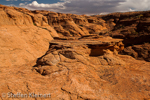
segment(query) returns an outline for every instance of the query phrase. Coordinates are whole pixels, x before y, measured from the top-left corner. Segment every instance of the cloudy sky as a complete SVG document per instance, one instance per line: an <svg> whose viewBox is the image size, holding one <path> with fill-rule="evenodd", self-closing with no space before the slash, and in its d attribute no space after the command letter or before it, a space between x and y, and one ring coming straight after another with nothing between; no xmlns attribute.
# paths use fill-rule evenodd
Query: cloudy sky
<svg viewBox="0 0 150 100"><path fill-rule="evenodd" d="M20 7L24 7L31 10L36 10L34 9L41 10L48 10L56 12L66 13L83 14L89 14L87 15L96 14L102 14L116 12L136 11L141 11L150 10L150 0L0 0L0 4L7 5L15 6Z"/></svg>

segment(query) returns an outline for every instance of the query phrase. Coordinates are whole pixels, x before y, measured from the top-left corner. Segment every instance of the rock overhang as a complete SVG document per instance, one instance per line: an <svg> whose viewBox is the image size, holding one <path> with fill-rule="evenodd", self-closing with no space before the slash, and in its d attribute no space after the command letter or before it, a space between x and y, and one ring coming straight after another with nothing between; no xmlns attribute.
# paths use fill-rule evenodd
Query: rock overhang
<svg viewBox="0 0 150 100"><path fill-rule="evenodd" d="M75 49L75 47L79 46L83 47L81 46L85 46L88 47L84 49L86 50L87 48L92 50L90 51L92 52L96 52L98 53L97 56L100 55L101 55L105 52L102 51L108 49L112 51L116 51L118 52L123 50L124 46L123 42L122 44L123 39L114 39L110 37L106 37L100 36L99 37L92 39L94 38L89 39L89 38L82 37L77 39L73 38L62 38L62 41L61 38L52 40L51 42L50 40L50 49L52 45L53 46L57 46L58 47L59 45L60 49L65 48L71 48ZM95 56L97 55L92 53L89 55L95 55ZM77 48L76 50L78 50Z"/></svg>

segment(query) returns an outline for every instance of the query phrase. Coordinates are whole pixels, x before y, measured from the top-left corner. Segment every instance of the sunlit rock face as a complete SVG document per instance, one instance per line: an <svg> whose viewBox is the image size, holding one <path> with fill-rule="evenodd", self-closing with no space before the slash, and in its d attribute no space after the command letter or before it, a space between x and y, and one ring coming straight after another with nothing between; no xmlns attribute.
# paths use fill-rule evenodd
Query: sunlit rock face
<svg viewBox="0 0 150 100"><path fill-rule="evenodd" d="M145 12L119 13L115 13L101 16L99 15L91 16L57 13L49 11L31 11L24 8L10 7L0 5L0 77L1 80L0 85L0 99L4 100L15 99L21 99L52 100L149 100L150 96L150 66L149 57L150 52L149 43L143 43L145 42L149 42L149 11ZM46 95L46 98L34 96L39 94ZM21 97L21 94L28 96Z"/></svg>

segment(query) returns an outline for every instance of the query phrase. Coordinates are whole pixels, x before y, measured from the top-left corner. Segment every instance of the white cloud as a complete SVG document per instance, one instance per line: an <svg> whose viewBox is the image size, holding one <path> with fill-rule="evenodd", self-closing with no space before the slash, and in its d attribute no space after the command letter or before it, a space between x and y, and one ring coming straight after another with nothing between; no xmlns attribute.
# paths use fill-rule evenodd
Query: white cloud
<svg viewBox="0 0 150 100"><path fill-rule="evenodd" d="M125 11L139 11L150 10L150 1L148 0L126 0L126 2L122 3L119 7L118 5L118 9L121 9Z"/></svg>
<svg viewBox="0 0 150 100"><path fill-rule="evenodd" d="M24 6L28 3L26 2L24 3L20 3L19 6Z"/></svg>
<svg viewBox="0 0 150 100"><path fill-rule="evenodd" d="M62 9L66 9L65 8L64 4L67 2L59 2L52 4L42 4L44 3L39 4L37 1L33 1L33 2L24 6L25 7L32 10L38 9L39 10L51 10L58 11ZM21 3L20 6L22 5Z"/></svg>
<svg viewBox="0 0 150 100"><path fill-rule="evenodd" d="M150 4L149 0L59 0L62 2L58 2L53 4L48 4L40 3L40 4L36 1L31 2L33 3L27 4L20 4L21 7L24 7L33 10L37 9L38 10L48 10L58 12L67 13L84 14L93 14L106 13L122 11L129 11L146 10L150 10Z"/></svg>

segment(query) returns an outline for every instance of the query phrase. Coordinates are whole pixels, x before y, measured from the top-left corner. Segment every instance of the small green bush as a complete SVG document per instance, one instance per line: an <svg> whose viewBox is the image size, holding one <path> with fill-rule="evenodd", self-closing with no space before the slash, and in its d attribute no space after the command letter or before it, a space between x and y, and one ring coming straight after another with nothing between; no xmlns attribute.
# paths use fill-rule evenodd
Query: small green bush
<svg viewBox="0 0 150 100"><path fill-rule="evenodd" d="M36 26L36 25L33 21L33 25Z"/></svg>
<svg viewBox="0 0 150 100"><path fill-rule="evenodd" d="M122 29L126 27L124 25L120 25L116 27L116 29L120 29L121 28Z"/></svg>
<svg viewBox="0 0 150 100"><path fill-rule="evenodd" d="M131 33L136 35L140 34L138 32L134 31L133 31Z"/></svg>
<svg viewBox="0 0 150 100"><path fill-rule="evenodd" d="M144 16L141 14L139 15L138 15L135 17L140 19L140 18Z"/></svg>

